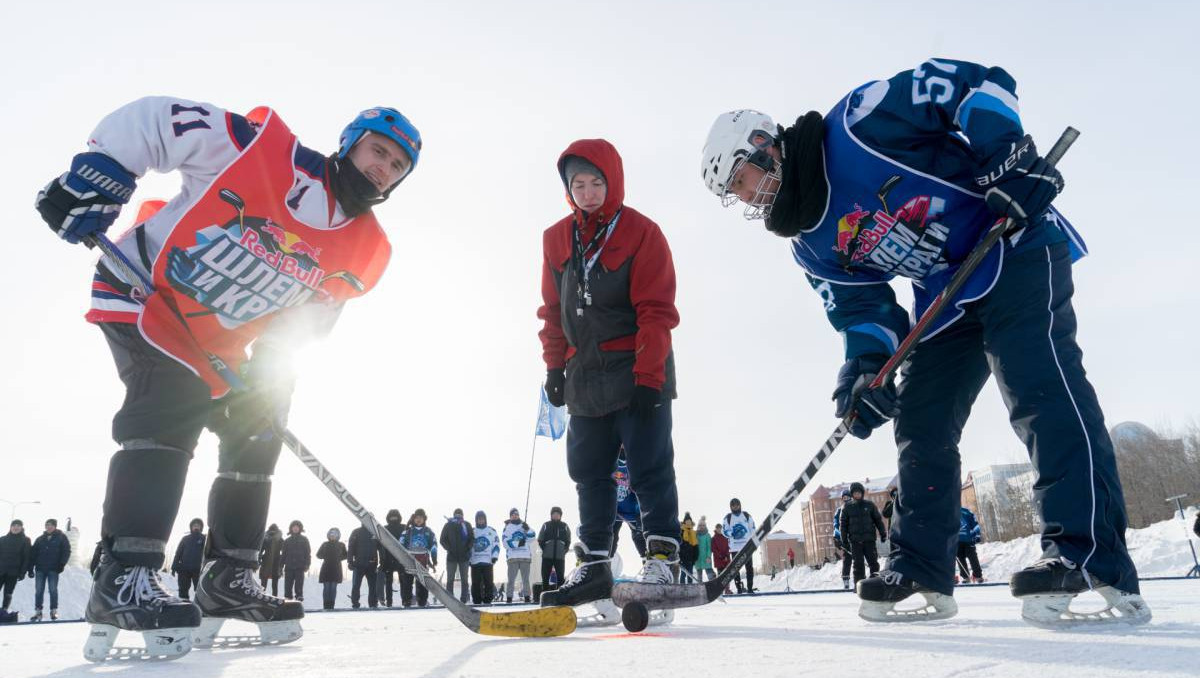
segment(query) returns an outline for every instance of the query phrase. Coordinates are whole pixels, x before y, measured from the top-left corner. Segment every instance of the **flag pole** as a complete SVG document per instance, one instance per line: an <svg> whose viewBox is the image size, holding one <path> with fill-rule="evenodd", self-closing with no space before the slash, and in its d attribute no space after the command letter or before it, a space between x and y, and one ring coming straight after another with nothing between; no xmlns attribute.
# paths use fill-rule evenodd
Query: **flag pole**
<svg viewBox="0 0 1200 678"><path fill-rule="evenodd" d="M526 520L528 520L528 512L534 462L534 458L536 449L537 433L535 429L531 446L530 464L528 481L527 482L527 491L524 512L521 516Z"/></svg>

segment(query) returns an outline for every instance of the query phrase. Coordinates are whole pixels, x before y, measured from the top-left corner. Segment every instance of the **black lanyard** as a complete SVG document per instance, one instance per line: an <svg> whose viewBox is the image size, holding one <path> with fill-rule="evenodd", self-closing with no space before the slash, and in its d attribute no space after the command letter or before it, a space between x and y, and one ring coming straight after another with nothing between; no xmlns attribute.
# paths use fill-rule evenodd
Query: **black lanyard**
<svg viewBox="0 0 1200 678"><path fill-rule="evenodd" d="M582 242L581 229L573 226L573 246L571 263L576 275L577 289L577 298L576 315L583 316L584 308L592 304L589 281L591 270L596 263L617 225L621 213L619 210L611 221L606 225L602 227L598 225L595 233L586 245Z"/></svg>

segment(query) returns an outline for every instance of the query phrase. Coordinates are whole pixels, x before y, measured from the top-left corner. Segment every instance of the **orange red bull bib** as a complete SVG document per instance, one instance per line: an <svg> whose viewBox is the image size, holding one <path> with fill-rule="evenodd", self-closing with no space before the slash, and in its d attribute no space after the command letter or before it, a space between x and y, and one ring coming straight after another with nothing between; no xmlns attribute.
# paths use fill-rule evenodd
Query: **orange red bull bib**
<svg viewBox="0 0 1200 678"><path fill-rule="evenodd" d="M285 124L269 109L259 107L246 116L262 128L247 148L215 181L175 225L153 265L154 293L148 299L137 323L146 340L188 366L210 385L214 398L228 392L228 386L210 366L206 353L215 354L236 370L246 358L246 347L260 336L275 315L291 307L314 302L339 302L365 293L378 282L390 256L390 244L371 212L329 229L311 228L293 217L285 201L294 184L294 153L298 142Z"/></svg>

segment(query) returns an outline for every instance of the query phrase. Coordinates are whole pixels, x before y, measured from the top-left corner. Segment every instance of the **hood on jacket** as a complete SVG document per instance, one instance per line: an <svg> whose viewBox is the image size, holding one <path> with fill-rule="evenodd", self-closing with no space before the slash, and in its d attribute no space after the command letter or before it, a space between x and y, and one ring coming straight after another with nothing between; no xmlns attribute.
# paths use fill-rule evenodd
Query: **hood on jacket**
<svg viewBox="0 0 1200 678"><path fill-rule="evenodd" d="M397 509L390 509L386 515L386 522L391 523L395 522L398 523L402 521L402 516L401 512Z"/></svg>
<svg viewBox="0 0 1200 678"><path fill-rule="evenodd" d="M624 203L624 179L622 159L613 145L604 139L582 139L571 143L558 159L557 168L567 194L568 203L580 222L587 228L610 220ZM594 165L603 173L607 189L605 201L596 213L585 215L575 204L570 194L570 188L565 172L565 162L569 156L581 157Z"/></svg>
<svg viewBox="0 0 1200 678"><path fill-rule="evenodd" d="M303 533L304 531L303 523L299 520L293 520L289 525L289 535L292 530L295 526L300 528L300 532Z"/></svg>
<svg viewBox="0 0 1200 678"><path fill-rule="evenodd" d="M335 527L330 529L327 533L327 538L334 541L340 540L341 533L338 528Z"/></svg>
<svg viewBox="0 0 1200 678"><path fill-rule="evenodd" d="M861 493L865 498L865 488L863 484L859 482L853 482L850 487L849 491L851 496L856 492Z"/></svg>

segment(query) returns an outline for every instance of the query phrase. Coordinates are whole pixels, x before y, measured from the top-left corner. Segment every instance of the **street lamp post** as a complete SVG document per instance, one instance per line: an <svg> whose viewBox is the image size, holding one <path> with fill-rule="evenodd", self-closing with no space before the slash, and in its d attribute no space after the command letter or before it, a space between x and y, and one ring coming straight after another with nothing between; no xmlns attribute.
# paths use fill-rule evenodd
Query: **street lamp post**
<svg viewBox="0 0 1200 678"><path fill-rule="evenodd" d="M40 505L40 501L36 500L32 501L21 501L15 502L8 500L0 499L0 502L10 505L10 524L15 518L15 512L17 507L25 504L36 505Z"/></svg>
<svg viewBox="0 0 1200 678"><path fill-rule="evenodd" d="M1165 502L1169 503L1174 502L1176 506L1185 531L1185 537L1189 545L1193 557L1194 565L1185 576L1188 577L1200 577L1200 560L1197 559L1197 555L1195 547L1188 532L1184 510L1182 506L1181 499L1189 495L1185 493L1167 498Z"/></svg>

